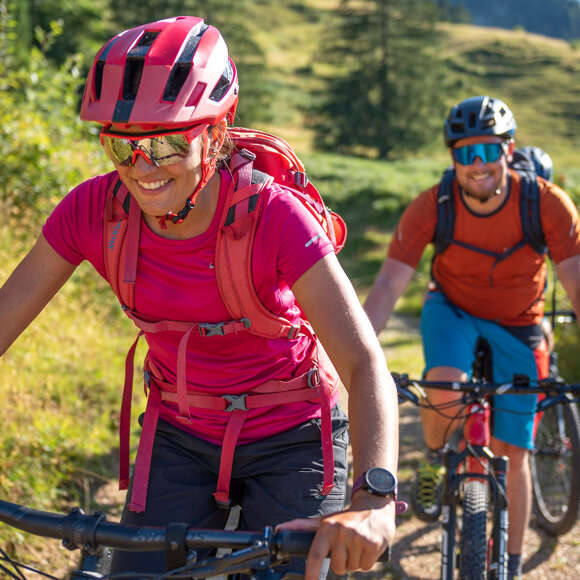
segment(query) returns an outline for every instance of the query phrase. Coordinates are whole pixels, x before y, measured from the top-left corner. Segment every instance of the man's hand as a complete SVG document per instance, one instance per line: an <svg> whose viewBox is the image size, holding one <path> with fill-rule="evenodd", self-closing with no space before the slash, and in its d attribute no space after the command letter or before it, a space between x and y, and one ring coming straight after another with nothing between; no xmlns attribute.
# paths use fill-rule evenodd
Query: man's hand
<svg viewBox="0 0 580 580"><path fill-rule="evenodd" d="M324 558L330 557L332 570L339 575L345 574L350 571L361 570L365 571L370 570L384 551L393 541L395 534L395 501L391 498L374 497L363 490L356 494L350 507L346 510L322 518L296 519L279 525L277 529L317 531L306 561L305 580L318 580Z"/></svg>

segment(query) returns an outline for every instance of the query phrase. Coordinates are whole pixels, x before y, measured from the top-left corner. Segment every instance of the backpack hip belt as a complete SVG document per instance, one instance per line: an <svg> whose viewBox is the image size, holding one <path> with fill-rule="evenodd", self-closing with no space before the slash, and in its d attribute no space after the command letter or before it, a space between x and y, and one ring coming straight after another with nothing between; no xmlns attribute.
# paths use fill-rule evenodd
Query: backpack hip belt
<svg viewBox="0 0 580 580"><path fill-rule="evenodd" d="M309 370L289 380L269 380L253 388L250 393L234 395L213 395L187 392L186 397L188 408L211 409L230 413L222 442L217 487L214 497L218 506L225 508L230 507L229 491L235 448L249 410L308 400L321 403L321 433L324 474L322 494L327 495L333 489L334 462L330 408L330 400L337 385L331 385L316 365ZM180 400L177 385L164 381L157 376L159 372L151 361L147 361L147 370L145 374L145 388L148 393L147 406L136 459L131 499L128 508L139 513L145 510L153 444L161 406L164 401L179 404ZM184 425L192 421L182 414L177 419ZM121 446L128 448L128 440L121 441ZM122 431L127 440L129 433L126 429ZM128 464L122 468L128 475ZM130 397L123 396L123 401L130 401ZM121 415L126 415L128 410L124 409ZM196 388L189 383L189 388Z"/></svg>

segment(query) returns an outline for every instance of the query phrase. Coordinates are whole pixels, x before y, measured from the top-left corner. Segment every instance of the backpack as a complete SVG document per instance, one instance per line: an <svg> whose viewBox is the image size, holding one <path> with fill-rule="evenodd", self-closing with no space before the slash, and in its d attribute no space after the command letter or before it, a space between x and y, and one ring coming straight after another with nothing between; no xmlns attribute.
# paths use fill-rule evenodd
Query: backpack
<svg viewBox="0 0 580 580"><path fill-rule="evenodd" d="M269 133L233 126L227 131L235 146L229 167L233 178L218 234L215 269L221 297L228 311L235 320L244 319L249 331L270 338L285 336L292 338L296 330L290 323L271 313L261 304L252 282L249 265L252 253L254 237L264 206L262 191L273 182L286 186L320 224L338 253L345 243L347 230L344 220L336 213L327 208L319 192L307 178L304 166L288 143ZM138 246L138 234L125 241L127 225L140 221L140 210L127 193L118 200L120 190L127 191L118 180L108 193L105 211L104 255L107 277L122 304L133 310Z"/></svg>
<svg viewBox="0 0 580 580"><path fill-rule="evenodd" d="M327 234L337 252L344 246L347 231L345 223L340 216L327 208L317 190L307 179L303 165L289 145L281 139L267 133L240 128L229 128L229 133L235 146L229 165L232 181L228 190L217 236L215 263L216 278L220 295L232 320L215 323L194 323L164 320L149 322L141 319L135 311L135 289L141 221L141 211L119 179L113 181L107 193L105 205L103 245L107 278L127 314L141 330L127 355L120 421L119 489L127 489L129 481L129 440L134 357L137 340L146 332L178 331L182 333L177 355L177 384L171 385L160 381L150 361L145 360L145 383L148 400L135 466L132 494L129 508L139 512L145 509L153 440L162 399L177 402L180 420L189 421L189 407L195 406L231 412L222 444L217 489L214 496L219 506L229 506L229 485L235 447L250 404L252 408L307 400L318 401L321 407L321 439L323 462L323 485L321 493L326 496L333 487L334 463L330 403L333 387L319 370L326 370L324 349L315 349L309 370L289 380L268 380L253 393L236 396L198 396L187 393L185 359L188 338L194 329L204 336L217 336L246 331L268 338L292 339L303 333L317 341L313 330L307 321L297 325L270 311L259 300L251 275L251 262L255 233L267 200L263 191L273 182L286 186L315 218Z"/></svg>
<svg viewBox="0 0 580 580"><path fill-rule="evenodd" d="M539 191L535 166L532 160L520 150L515 150L509 167L518 172L521 178L520 205L520 216L523 234L523 239L512 247L501 253L493 252L464 242L458 241L453 238L455 220L455 210L453 192L453 184L455 177L455 171L451 168L445 170L439 186L437 198L437 222L433 239L435 254L440 254L452 243L483 254L495 257L497 261L502 261L526 244L530 245L538 254L547 254L547 248L543 232L540 216L540 206Z"/></svg>

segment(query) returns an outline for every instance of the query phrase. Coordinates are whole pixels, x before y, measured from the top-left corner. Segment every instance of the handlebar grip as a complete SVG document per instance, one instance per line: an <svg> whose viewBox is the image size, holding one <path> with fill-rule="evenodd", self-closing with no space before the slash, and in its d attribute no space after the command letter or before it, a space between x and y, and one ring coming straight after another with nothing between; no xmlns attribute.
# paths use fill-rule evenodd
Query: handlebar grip
<svg viewBox="0 0 580 580"><path fill-rule="evenodd" d="M298 531L290 530L280 530L276 535L275 543L278 554L284 557L306 557L315 535L315 532ZM378 559L379 562L386 562L390 560L391 552L391 546L388 546Z"/></svg>
<svg viewBox="0 0 580 580"><path fill-rule="evenodd" d="M278 553L283 556L305 557L307 555L313 540L315 536L315 532L287 530L283 529L276 533L276 548Z"/></svg>

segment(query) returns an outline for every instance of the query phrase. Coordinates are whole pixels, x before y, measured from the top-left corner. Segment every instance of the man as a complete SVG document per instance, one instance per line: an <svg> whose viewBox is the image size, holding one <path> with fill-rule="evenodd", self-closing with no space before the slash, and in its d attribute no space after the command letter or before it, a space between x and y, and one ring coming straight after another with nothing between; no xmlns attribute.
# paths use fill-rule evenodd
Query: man
<svg viewBox="0 0 580 580"><path fill-rule="evenodd" d="M437 245L432 267L432 278L422 312L421 325L427 380L464 381L470 376L477 337L486 338L492 350L494 380L510 380L515 372L526 374L533 380L547 375L548 353L541 329L546 275L546 254L526 243L520 210L523 177L507 167L514 150L515 119L505 102L485 96L477 96L462 101L451 109L444 128L445 140L451 154L454 173L449 193L454 206L454 227L446 244ZM509 578L517 578L521 573L521 553L531 508L531 481L528 457L533 444L532 426L535 395L504 395L496 398L492 446L494 453L510 457L508 484L509 516ZM377 333L385 326L399 297L409 282L427 244L434 240L440 203L437 185L418 196L406 209L396 229L385 260L366 302L365 308ZM541 227L548 251L556 265L559 278L572 302L576 314L580 314L580 228L577 209L566 193L553 184L537 178ZM459 424L423 408L421 416L425 441L432 457L419 468L414 502L417 514L427 520L437 519L440 509L438 489L442 468L433 464L448 434ZM457 393L430 390L427 397L434 406L457 400Z"/></svg>

